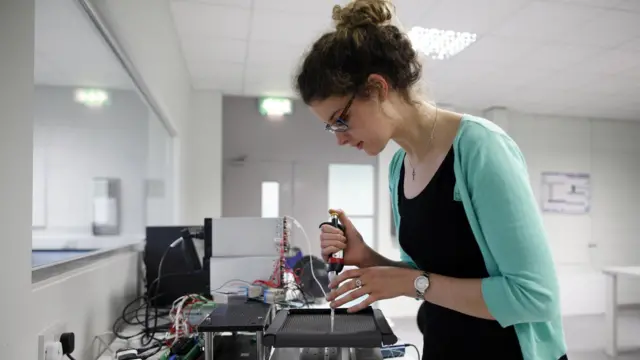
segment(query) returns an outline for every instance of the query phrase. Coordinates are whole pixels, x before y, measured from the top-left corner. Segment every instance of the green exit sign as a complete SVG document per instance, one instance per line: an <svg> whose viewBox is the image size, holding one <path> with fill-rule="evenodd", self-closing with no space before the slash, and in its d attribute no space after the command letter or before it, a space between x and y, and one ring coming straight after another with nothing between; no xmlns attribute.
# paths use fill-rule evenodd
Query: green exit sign
<svg viewBox="0 0 640 360"><path fill-rule="evenodd" d="M259 99L259 110L260 114L264 116L275 117L280 117L286 115L292 114L292 100L285 98L266 97Z"/></svg>

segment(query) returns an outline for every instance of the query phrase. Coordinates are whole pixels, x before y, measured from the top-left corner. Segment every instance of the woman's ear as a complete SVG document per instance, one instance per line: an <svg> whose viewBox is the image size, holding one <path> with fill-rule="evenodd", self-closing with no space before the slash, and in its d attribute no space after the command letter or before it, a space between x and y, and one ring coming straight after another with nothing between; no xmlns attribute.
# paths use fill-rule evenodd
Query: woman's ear
<svg viewBox="0 0 640 360"><path fill-rule="evenodd" d="M368 96L374 96L381 102L387 99L389 88L388 83L384 77L380 75L376 74L372 74L368 77L366 90Z"/></svg>

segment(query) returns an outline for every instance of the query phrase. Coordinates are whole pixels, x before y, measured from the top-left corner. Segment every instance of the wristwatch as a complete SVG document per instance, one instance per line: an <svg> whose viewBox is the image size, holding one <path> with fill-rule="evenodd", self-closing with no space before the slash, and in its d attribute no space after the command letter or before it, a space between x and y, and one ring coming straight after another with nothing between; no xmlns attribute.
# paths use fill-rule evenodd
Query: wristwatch
<svg viewBox="0 0 640 360"><path fill-rule="evenodd" d="M423 273L417 277L414 281L414 285L416 292L416 299L419 300L424 300L424 297L425 293L429 287L430 283L429 279L429 275L427 273Z"/></svg>

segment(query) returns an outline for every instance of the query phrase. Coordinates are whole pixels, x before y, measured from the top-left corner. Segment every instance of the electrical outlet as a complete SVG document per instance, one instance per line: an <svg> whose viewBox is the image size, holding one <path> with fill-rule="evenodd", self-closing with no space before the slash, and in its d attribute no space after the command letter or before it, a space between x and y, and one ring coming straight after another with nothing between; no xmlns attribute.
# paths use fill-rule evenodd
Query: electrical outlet
<svg viewBox="0 0 640 360"><path fill-rule="evenodd" d="M65 322L56 321L45 328L38 333L38 360L45 360L45 354L46 344L50 342L55 342L59 340L61 334L67 331Z"/></svg>

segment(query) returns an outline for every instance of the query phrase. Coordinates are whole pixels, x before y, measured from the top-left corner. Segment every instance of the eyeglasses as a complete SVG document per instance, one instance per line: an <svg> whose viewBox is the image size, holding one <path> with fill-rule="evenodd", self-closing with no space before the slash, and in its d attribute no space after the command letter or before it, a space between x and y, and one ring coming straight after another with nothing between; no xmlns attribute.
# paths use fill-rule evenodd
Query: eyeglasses
<svg viewBox="0 0 640 360"><path fill-rule="evenodd" d="M355 93L349 100L344 108L333 124L326 124L325 129L327 131L333 133L341 132L345 132L349 129L347 117L347 114L355 98Z"/></svg>

